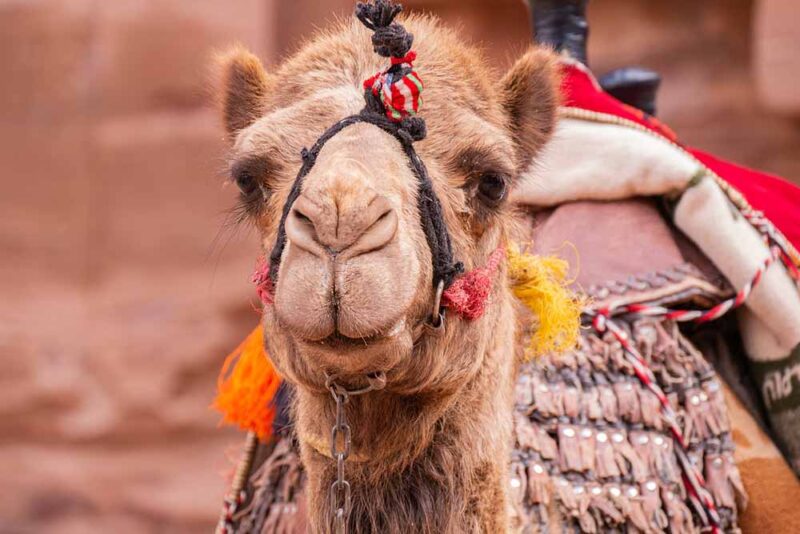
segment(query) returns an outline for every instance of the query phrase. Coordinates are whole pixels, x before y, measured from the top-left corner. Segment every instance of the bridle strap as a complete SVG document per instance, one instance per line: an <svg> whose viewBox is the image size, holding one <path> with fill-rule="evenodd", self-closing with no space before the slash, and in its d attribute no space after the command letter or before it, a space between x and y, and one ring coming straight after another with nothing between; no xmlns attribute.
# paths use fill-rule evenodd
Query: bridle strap
<svg viewBox="0 0 800 534"><path fill-rule="evenodd" d="M418 208L423 229L432 256L433 276L433 286L437 287L441 281L445 289L450 286L456 276L463 271L463 263L454 261L450 236L445 222L441 204L436 194L426 168L413 147L413 141L423 138L425 134L424 123L420 121L412 121L394 122L373 110L368 105L360 113L346 117L335 123L320 136L309 151L305 149L301 152L303 163L294 182L283 208L275 244L270 254L269 276L273 284L276 284L281 260L286 243L285 224L294 203L300 195L304 180L315 164L320 151L329 140L348 126L359 123L373 124L394 137L400 142L418 182Z"/></svg>

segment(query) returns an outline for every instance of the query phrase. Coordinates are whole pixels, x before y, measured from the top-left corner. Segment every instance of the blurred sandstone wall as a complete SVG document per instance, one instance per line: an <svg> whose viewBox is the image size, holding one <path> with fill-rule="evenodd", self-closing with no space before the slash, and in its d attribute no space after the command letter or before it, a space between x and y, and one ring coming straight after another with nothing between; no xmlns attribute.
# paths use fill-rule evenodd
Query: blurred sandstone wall
<svg viewBox="0 0 800 534"><path fill-rule="evenodd" d="M334 13L348 14L353 2L343 0L0 0L0 258L0 392L0 532L203 532L212 529L240 437L235 431L215 428L219 417L208 409L223 355L258 321L248 277L258 246L249 231L226 226L226 211L234 204L235 188L225 184L225 146L204 84L211 51L238 40L273 64ZM664 74L658 112L688 141L741 162L800 178L800 110L799 5L789 0L669 0L596 0L591 7L590 62L598 73L636 63ZM413 0L409 7L428 10L462 26L465 35L483 43L500 70L525 47L529 37L527 14L520 0Z"/></svg>

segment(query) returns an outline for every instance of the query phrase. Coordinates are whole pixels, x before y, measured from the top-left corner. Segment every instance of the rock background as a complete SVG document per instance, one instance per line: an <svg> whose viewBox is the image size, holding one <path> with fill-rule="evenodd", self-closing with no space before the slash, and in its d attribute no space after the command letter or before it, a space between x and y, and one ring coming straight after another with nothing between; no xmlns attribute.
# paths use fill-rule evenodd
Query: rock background
<svg viewBox="0 0 800 534"><path fill-rule="evenodd" d="M217 428L218 416L208 409L223 356L256 322L255 301L248 279L256 251L255 239L245 228L232 228L225 213L234 204L235 190L223 176L225 149L205 84L210 52L238 40L273 64L334 13L348 13L351 1L203 0L0 0L0 237L0 392L0 533L163 532L208 532L213 526L241 438L234 430ZM749 165L800 178L800 105L799 6L789 0L670 0L602 0L590 6L591 30L590 62L598 74L631 63L653 68L664 75L658 113L689 142ZM490 55L501 69L523 49L528 39L528 17L520 0L417 0L406 3L461 24L465 34L485 43Z"/></svg>

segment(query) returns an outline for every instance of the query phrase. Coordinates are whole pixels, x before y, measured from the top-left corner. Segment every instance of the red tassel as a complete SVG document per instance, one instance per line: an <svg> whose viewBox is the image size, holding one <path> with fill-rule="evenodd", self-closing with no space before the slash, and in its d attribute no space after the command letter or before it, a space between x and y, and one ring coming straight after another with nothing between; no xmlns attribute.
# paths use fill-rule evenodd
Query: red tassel
<svg viewBox="0 0 800 534"><path fill-rule="evenodd" d="M268 305L274 303L274 286L269 273L270 265L263 256L258 259L258 262L256 268L252 276L251 280L256 286L256 291L260 299L264 305Z"/></svg>
<svg viewBox="0 0 800 534"><path fill-rule="evenodd" d="M494 276L504 255L504 249L501 245L492 253L485 266L476 268L457 279L451 285L442 295L444 305L468 320L473 320L481 317L485 310L486 304L492 285Z"/></svg>

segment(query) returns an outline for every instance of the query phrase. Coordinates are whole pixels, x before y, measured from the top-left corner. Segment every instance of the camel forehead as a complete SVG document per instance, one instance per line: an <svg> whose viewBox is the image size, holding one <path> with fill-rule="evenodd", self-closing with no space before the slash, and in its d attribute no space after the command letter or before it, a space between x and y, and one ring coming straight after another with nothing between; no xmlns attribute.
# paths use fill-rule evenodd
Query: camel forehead
<svg viewBox="0 0 800 534"><path fill-rule="evenodd" d="M451 185L458 186L470 170L462 162L484 160L488 165L479 167L510 174L516 150L508 128L508 117L501 106L495 74L485 64L479 51L463 43L459 37L430 18L411 16L404 21L415 36L414 50L419 54L415 65L425 85L421 115L427 123L428 137L416 146L434 181L452 178ZM288 170L300 164L300 151L311 146L336 121L359 112L365 106L362 81L388 66L388 61L374 53L369 33L358 23L341 22L332 29L317 35L272 73L273 85L266 94L266 113L238 134L232 153L234 161L253 156L268 156L270 163ZM362 129L369 138L373 143L372 129Z"/></svg>
<svg viewBox="0 0 800 534"><path fill-rule="evenodd" d="M275 109L257 120L238 135L233 148L234 160L253 154L260 154L278 147L290 159L304 147L309 148L324 131L337 121L346 116L358 113L364 106L363 94L353 86L324 87L285 107ZM494 153L496 157L510 162L513 158L513 146L505 126L496 124L477 114L456 108L450 103L444 103L437 111L443 120L428 120L428 129L432 137L447 138L447 143L438 147L434 154L427 154L428 157L440 158L456 157L461 149L482 147ZM382 137L391 137L371 126L360 128L350 126L347 138L356 132L371 139L370 143ZM398 143L390 142L393 148Z"/></svg>
<svg viewBox="0 0 800 534"><path fill-rule="evenodd" d="M497 125L505 125L506 119L497 97L496 74L484 59L480 50L464 41L463 37L439 24L438 20L430 16L418 16L412 15L401 21L415 37L413 49L418 53L414 65L424 83L422 116L435 118L438 108L446 104L476 114ZM359 22L345 20L336 24L312 38L295 54L280 65L275 74L279 81L268 97L272 107L285 107L326 87L349 85L360 92L364 80L388 66L388 59L379 56L373 51L370 34Z"/></svg>
<svg viewBox="0 0 800 534"><path fill-rule="evenodd" d="M297 141L309 143L302 138L303 132L315 132L319 135L334 122L344 116L357 113L364 105L363 95L355 88L347 85L337 87L324 87L286 106L275 109L258 119L238 135L234 145L234 153L240 156L259 152L265 147L276 143Z"/></svg>

